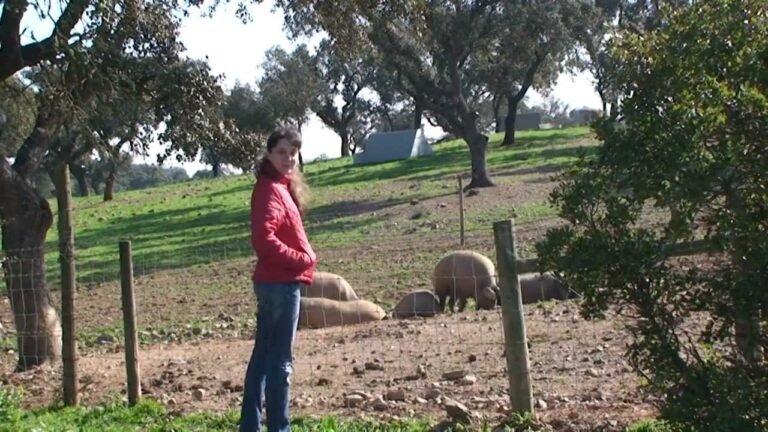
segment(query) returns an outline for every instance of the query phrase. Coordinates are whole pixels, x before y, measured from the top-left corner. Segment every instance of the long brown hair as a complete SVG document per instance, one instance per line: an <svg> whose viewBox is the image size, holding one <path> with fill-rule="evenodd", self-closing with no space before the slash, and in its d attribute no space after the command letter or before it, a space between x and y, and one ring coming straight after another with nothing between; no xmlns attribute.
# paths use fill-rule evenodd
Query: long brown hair
<svg viewBox="0 0 768 432"><path fill-rule="evenodd" d="M289 192L294 202L303 216L307 208L308 196L308 188L303 176L299 169L294 169L289 185ZM290 145L300 151L302 144L302 139L300 133L294 129L286 128L279 128L272 133L267 139L266 147L267 153L271 152L274 148L282 139L287 139ZM266 155L261 160L257 172L257 180L264 176L273 178L276 174L276 170L269 161Z"/></svg>

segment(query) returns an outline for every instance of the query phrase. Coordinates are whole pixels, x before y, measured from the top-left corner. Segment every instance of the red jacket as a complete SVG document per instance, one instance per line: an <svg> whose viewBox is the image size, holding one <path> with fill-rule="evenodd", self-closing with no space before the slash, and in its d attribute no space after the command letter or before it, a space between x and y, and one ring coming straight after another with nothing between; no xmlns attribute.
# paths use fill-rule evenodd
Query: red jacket
<svg viewBox="0 0 768 432"><path fill-rule="evenodd" d="M252 191L251 204L251 244L258 258L252 277L253 282L297 282L312 284L317 262L316 256L307 238L300 213L289 192L290 177L280 175L273 167L268 166L265 174L256 183Z"/></svg>

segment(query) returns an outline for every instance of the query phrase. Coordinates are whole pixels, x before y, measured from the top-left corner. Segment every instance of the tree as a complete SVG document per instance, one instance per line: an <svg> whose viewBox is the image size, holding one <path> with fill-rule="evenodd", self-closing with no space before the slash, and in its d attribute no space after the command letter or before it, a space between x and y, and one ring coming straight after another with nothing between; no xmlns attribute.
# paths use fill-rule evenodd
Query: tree
<svg viewBox="0 0 768 432"><path fill-rule="evenodd" d="M184 153L176 158L192 157L199 149L198 142L222 130L218 124L213 125L201 114L215 98L214 78L205 70L194 70L180 60L180 46L176 39L178 24L175 1L155 0L148 2L103 3L89 10L88 20L79 21L91 2L72 0L66 4L51 36L41 41L22 46L20 20L30 6L26 1L10 0L3 3L3 14L0 22L0 79L4 80L22 69L46 84L37 92L38 108L34 127L16 152L13 164L0 157L0 218L2 222L2 247L6 256L5 277L17 329L19 361L16 368L23 370L40 364L59 355L60 329L57 315L51 304L45 278L44 241L54 219L49 204L35 189L35 180L43 168L73 161L91 141L79 141L64 127L84 120L101 98L109 99L111 92L152 85L159 88L154 113L167 126L157 139L168 147L161 159L175 152ZM76 39L70 36L77 22L82 24ZM135 75L125 72L134 66L143 73Z"/></svg>
<svg viewBox="0 0 768 432"><path fill-rule="evenodd" d="M663 11L657 19L664 24L642 33L622 32L609 50L615 64L610 82L624 97L616 119L607 118L597 122L596 131L604 143L593 158L583 160L552 193L552 201L567 225L551 230L537 247L542 271L553 269L562 274L567 284L583 295L582 314L600 319L609 307L628 314L633 341L627 353L632 366L648 381L648 389L660 396L661 416L692 426L694 430L763 431L768 421L768 291L768 155L768 91L764 58L768 48L768 24L763 0L701 0L690 7ZM712 262L685 270L663 256L669 243L699 237L712 248ZM643 209L653 207L673 216L660 228L640 225ZM695 325L696 317L703 317L704 325Z"/></svg>
<svg viewBox="0 0 768 432"><path fill-rule="evenodd" d="M422 126L423 110L414 103L413 99L399 89L393 75L383 68L376 67L373 73L373 77L370 88L377 94L377 102L371 105L371 114L377 117L377 129L384 131L392 131L410 129L417 129Z"/></svg>
<svg viewBox="0 0 768 432"><path fill-rule="evenodd" d="M269 49L265 54L265 59L262 65L263 75L258 84L260 95L266 106L270 107L273 112L273 116L277 121L293 125L301 132L303 126L307 121L313 105L323 89L315 69L314 59L305 45L301 44L290 53L277 46ZM300 151L299 156L301 169L303 169L303 158Z"/></svg>
<svg viewBox="0 0 768 432"><path fill-rule="evenodd" d="M0 110L6 117L6 126L4 135L0 140L0 151L3 157L10 157L14 155L24 138L30 134L34 125L37 108L37 104L34 91L26 85L17 77L13 77L0 83Z"/></svg>
<svg viewBox="0 0 768 432"><path fill-rule="evenodd" d="M586 2L567 0L555 2L541 0L524 2L504 2L503 24L499 25L498 38L483 65L488 84L497 98L506 100L505 136L502 145L514 145L516 116L521 103L532 86L544 91L551 87L565 67L565 62L574 45L573 27L591 7Z"/></svg>
<svg viewBox="0 0 768 432"><path fill-rule="evenodd" d="M365 111L368 107L365 100L360 93L374 81L373 66L371 57L362 55L345 53L329 39L325 39L319 45L315 58L317 82L322 86L313 104L313 109L322 122L337 133L341 139L341 157L351 156L350 141L350 127L360 113ZM338 108L335 101L341 97L342 105Z"/></svg>
<svg viewBox="0 0 768 432"><path fill-rule="evenodd" d="M499 1L441 2L432 1L422 2L391 1L385 2L348 2L343 9L315 0L276 2L286 11L286 22L292 32L309 34L320 29L324 30L341 50L357 52L373 49L378 67L384 67L394 78L399 90L412 98L417 106L430 113L434 120L444 129L464 139L469 149L473 177L467 188L494 186L487 171L486 156L488 137L480 133L477 126L476 103L484 98L486 91L478 73L478 59L482 58L494 39L500 19Z"/></svg>
<svg viewBox="0 0 768 432"><path fill-rule="evenodd" d="M258 166L260 153L265 143L267 136L276 123L275 112L269 104L250 86L237 83L227 97L226 102L222 109L222 114L226 122L237 130L236 137L223 145L218 142L213 144L222 161L245 171L252 171Z"/></svg>

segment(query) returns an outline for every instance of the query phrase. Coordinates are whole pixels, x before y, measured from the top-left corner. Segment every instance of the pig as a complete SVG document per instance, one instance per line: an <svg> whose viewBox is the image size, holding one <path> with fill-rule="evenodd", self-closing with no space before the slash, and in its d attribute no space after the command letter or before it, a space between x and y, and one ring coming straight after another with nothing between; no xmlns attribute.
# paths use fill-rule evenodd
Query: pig
<svg viewBox="0 0 768 432"><path fill-rule="evenodd" d="M417 316L426 317L431 317L437 314L439 306L438 300L434 293L428 290L416 290L405 295L395 306L393 312L393 318L408 318Z"/></svg>
<svg viewBox="0 0 768 432"><path fill-rule="evenodd" d="M303 328L322 328L351 325L381 320L385 318L386 312L378 305L370 301L358 299L359 300L340 301L319 297L305 297L300 299L300 306L298 327Z"/></svg>
<svg viewBox="0 0 768 432"><path fill-rule="evenodd" d="M488 258L481 254L468 250L460 250L446 253L438 262L433 270L432 279L433 290L438 299L440 312L444 312L447 298L449 308L453 313L455 301L458 301L458 312L463 312L468 298L474 298L476 305L476 309L492 309L499 303L498 282L494 263Z"/></svg>
<svg viewBox="0 0 768 432"><path fill-rule="evenodd" d="M301 297L320 297L340 301L358 300L359 299L351 285L341 276L330 272L321 272L316 272L311 285L302 285L301 292Z"/></svg>

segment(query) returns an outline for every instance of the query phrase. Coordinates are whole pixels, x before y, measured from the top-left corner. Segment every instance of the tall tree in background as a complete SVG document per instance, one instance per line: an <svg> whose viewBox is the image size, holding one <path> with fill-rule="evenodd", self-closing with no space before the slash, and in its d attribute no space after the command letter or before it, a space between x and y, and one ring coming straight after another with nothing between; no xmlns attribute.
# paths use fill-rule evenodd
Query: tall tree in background
<svg viewBox="0 0 768 432"><path fill-rule="evenodd" d="M446 130L464 139L469 149L473 177L467 188L494 186L487 171L486 156L488 137L480 133L477 126L476 102L485 97L485 88L478 73L478 60L482 58L494 39L501 16L498 1L442 2L435 1L417 2L396 1L386 2L350 2L343 8L336 8L318 0L276 1L286 11L286 22L293 33L310 34L319 29L328 33L336 45L354 52L362 52L370 46L375 51L378 67L384 67L393 77L400 91L412 98L416 105L429 112L436 122Z"/></svg>
<svg viewBox="0 0 768 432"><path fill-rule="evenodd" d="M221 158L223 162L245 171L251 171L255 169L259 162L258 158L265 143L266 138L276 123L275 112L256 90L246 84L237 83L226 98L222 113L226 123L232 125L237 131L235 139L225 145L216 145L216 152Z"/></svg>
<svg viewBox="0 0 768 432"><path fill-rule="evenodd" d="M351 156L350 140L351 126L358 116L368 109L366 101L360 93L374 81L374 69L371 57L353 52L345 52L331 40L325 39L320 43L315 56L317 75L317 80L323 87L319 92L313 104L313 108L316 114L325 125L334 130L341 140L341 157ZM341 98L341 106L337 106L336 100Z"/></svg>
<svg viewBox="0 0 768 432"><path fill-rule="evenodd" d="M272 47L265 54L265 59L262 64L263 74L257 85L261 98L266 105L272 109L274 118L279 122L293 125L301 132L303 126L308 120L313 105L322 90L322 84L318 81L313 57L305 45L301 44L289 53L279 47ZM301 169L303 169L303 156L300 151L299 156Z"/></svg>
<svg viewBox="0 0 768 432"><path fill-rule="evenodd" d="M493 43L494 48L483 63L483 67L487 68L488 82L495 95L502 95L506 103L505 134L502 145L513 145L515 141L515 126L518 109L530 88L534 86L541 91L552 87L559 75L564 70L566 58L574 45L573 26L590 7L587 3L577 0L564 0L560 1L539 0L522 2L504 2L502 23L499 27L497 38Z"/></svg>

